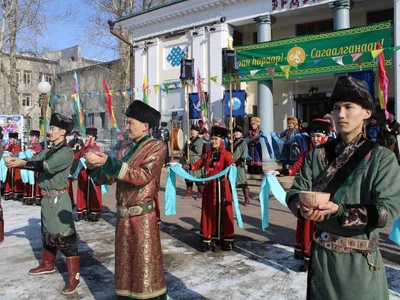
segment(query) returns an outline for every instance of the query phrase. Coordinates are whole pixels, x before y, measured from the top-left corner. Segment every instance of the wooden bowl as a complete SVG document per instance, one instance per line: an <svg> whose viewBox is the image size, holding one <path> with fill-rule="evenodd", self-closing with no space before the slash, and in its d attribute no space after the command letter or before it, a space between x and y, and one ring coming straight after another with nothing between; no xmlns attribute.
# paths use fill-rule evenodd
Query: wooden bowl
<svg viewBox="0 0 400 300"><path fill-rule="evenodd" d="M322 204L327 204L329 201L330 197L330 193L319 192L307 191L302 191L299 193L300 201L304 206L305 206L309 208L315 208Z"/></svg>

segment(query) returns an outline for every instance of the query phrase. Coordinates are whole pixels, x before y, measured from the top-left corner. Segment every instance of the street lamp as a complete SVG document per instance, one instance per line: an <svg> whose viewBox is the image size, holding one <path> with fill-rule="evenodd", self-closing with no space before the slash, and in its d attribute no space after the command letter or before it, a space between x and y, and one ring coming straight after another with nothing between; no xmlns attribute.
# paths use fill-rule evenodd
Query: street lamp
<svg viewBox="0 0 400 300"><path fill-rule="evenodd" d="M42 79L40 83L39 81L38 88L38 90L42 95L43 100L41 108L42 112L43 123L44 133L44 149L48 148L47 147L47 142L46 123L45 124L46 116L46 109L48 105L48 92L49 94L51 90L51 86L50 83L46 81L44 75L42 75Z"/></svg>

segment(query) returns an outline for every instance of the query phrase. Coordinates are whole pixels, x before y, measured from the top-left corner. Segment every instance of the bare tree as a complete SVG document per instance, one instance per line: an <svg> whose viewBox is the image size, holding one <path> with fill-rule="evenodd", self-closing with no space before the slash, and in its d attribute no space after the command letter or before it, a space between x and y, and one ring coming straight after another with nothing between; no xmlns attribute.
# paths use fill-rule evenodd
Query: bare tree
<svg viewBox="0 0 400 300"><path fill-rule="evenodd" d="M72 11L70 8L61 13L53 13L51 17L45 16L46 8L57 2L56 0L1 0L0 40L0 57L1 65L0 72L5 80L5 84L9 87L11 99L11 108L4 112L16 114L20 113L20 107L18 91L17 66L18 53L25 52L35 53L35 55L42 52L38 43L43 33L49 24L60 21L64 21L72 15Z"/></svg>
<svg viewBox="0 0 400 300"><path fill-rule="evenodd" d="M146 9L165 3L172 1L170 0L89 0L85 0L93 9L93 15L88 18L89 22L85 24L86 38L93 45L102 48L107 51L111 50L119 56L120 58L118 69L118 76L112 76L109 80L110 86L121 86L125 87L129 86L129 70L130 50L129 46L110 34L109 27L107 23L107 19L116 19L133 13L141 10ZM118 29L120 34L130 41L132 41L133 33L124 30L120 26ZM122 104L123 108L122 112L126 106L126 102L124 100Z"/></svg>

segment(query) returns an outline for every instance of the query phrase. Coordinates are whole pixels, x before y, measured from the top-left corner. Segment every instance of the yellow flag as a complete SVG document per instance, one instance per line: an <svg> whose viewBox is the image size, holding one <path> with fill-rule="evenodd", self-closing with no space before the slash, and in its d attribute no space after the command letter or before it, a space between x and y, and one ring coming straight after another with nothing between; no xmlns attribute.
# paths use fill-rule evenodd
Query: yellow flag
<svg viewBox="0 0 400 300"><path fill-rule="evenodd" d="M372 56L375 61L376 57L380 55L383 51L383 49L377 49L379 50L375 50L371 51Z"/></svg>
<svg viewBox="0 0 400 300"><path fill-rule="evenodd" d="M161 85L154 85L154 90L155 94L158 94L160 86Z"/></svg>
<svg viewBox="0 0 400 300"><path fill-rule="evenodd" d="M280 67L284 74L287 79L289 78L289 75L291 66L289 65L284 65L286 66L282 66Z"/></svg>
<svg viewBox="0 0 400 300"><path fill-rule="evenodd" d="M215 83L217 83L218 77L219 76L211 76L210 79L212 81Z"/></svg>

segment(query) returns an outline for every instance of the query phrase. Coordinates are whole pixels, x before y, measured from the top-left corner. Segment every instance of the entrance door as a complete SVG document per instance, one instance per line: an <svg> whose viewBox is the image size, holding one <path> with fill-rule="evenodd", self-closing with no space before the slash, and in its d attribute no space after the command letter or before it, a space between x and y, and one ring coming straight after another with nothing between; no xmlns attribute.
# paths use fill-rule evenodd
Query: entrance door
<svg viewBox="0 0 400 300"><path fill-rule="evenodd" d="M324 92L320 94L314 94L310 96L306 94L304 95L295 95L295 99L297 108L297 118L299 118L306 122L310 123L314 119L319 118L323 118L324 115L331 112L328 101L329 101L329 96L328 98Z"/></svg>

